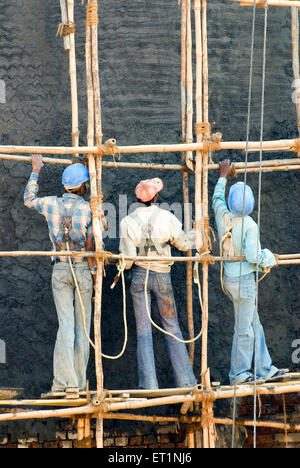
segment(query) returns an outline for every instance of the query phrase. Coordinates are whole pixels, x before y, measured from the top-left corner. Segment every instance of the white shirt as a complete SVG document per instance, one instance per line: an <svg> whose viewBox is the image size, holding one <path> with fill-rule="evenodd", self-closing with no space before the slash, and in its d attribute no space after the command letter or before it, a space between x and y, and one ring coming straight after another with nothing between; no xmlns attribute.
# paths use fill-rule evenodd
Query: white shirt
<svg viewBox="0 0 300 468"><path fill-rule="evenodd" d="M186 251L193 248L195 241L195 231L193 230L187 234L182 230L182 225L176 216L166 210L164 210L155 205L152 205L148 207L144 206L137 208L134 212L123 219L121 223L121 229L120 252L126 256L135 257L139 255L138 250L145 245L145 240L151 236L152 241L160 244L163 248L163 255L159 254L153 246L151 249L150 256L160 256L171 257L171 246L165 244L169 242L178 249L182 251ZM135 261L135 265L144 268L148 268L152 271L164 273L169 273L174 262L167 261L149 262ZM126 269L130 269L134 263L129 261L126 264Z"/></svg>

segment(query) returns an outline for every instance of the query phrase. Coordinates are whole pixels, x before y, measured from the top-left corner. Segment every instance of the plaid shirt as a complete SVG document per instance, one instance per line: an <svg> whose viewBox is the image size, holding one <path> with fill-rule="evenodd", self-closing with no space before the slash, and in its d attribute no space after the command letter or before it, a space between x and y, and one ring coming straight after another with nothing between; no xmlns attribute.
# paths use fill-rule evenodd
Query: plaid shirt
<svg viewBox="0 0 300 468"><path fill-rule="evenodd" d="M24 195L24 203L26 207L34 209L45 217L49 228L49 236L53 246L53 250L56 251L55 239L61 228L61 215L56 196L38 198L38 175L33 173L32 173L27 184ZM78 245L83 247L75 250L86 250L86 239L89 237L93 237L92 224L92 218L90 206L83 198L75 194L65 193L62 198L67 209L71 207L74 200L81 199L82 201L73 217L73 230L78 236L76 243ZM87 258L83 257L77 257L72 261L80 262L87 261ZM53 257L53 260L59 259L64 262L68 259L65 257Z"/></svg>

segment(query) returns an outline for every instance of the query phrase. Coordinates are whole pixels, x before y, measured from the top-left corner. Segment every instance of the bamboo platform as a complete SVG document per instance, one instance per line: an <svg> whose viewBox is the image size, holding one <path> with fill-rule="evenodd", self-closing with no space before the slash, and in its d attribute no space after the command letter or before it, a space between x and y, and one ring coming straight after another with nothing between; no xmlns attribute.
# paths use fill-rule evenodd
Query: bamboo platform
<svg viewBox="0 0 300 468"><path fill-rule="evenodd" d="M70 147L0 145L0 160L31 164L32 158L28 154L42 154L44 164L71 165L80 156L89 166L95 252L84 253L88 257L96 257L97 268L94 323L96 390L80 394L80 399L68 400L62 395L43 396L36 400L16 399L19 390L0 394L0 421L75 417L78 422L78 441L90 438L90 421L93 417L97 422L96 434L97 448L103 448L103 423L105 419L159 422L173 422L187 424L188 432L186 443L189 448L199 447L214 448L216 439L215 425L262 427L277 428L287 430L300 430L300 425L283 424L271 421L240 421L228 418L214 418L214 403L218 400L252 396L300 393L300 374L292 374L292 380L280 383L266 383L259 385L224 386L211 382L207 352L209 315L208 302L208 278L210 265L219 262L244 260L240 257L225 258L211 255L210 232L208 209L208 172L219 170L219 165L210 159L221 151L234 150L249 153L294 153L294 158L239 162L234 167L236 174L251 173L258 174L300 170L300 105L296 105L298 124L298 134L292 139L268 141L223 141L221 134L212 134L209 121L207 23L207 0L181 0L181 95L182 141L162 144L119 146L114 138L103 143L98 52L98 0L86 0L86 42L85 47L88 114L86 146L79 146L79 118L76 65L74 0L60 0L62 20L59 30L63 38L64 48L68 52L72 113L72 143ZM110 259L117 260L122 256L102 251L102 171L115 169L181 171L184 206L190 203L189 178L195 177L195 220L197 257L190 250L186 256L171 257L172 262L186 262L187 274L187 310L189 338L194 339L192 291L192 264L202 264L201 296L202 306L201 383L193 388L177 389L161 389L153 391L133 389L119 390L105 390L101 346L102 283L104 262ZM299 80L299 30L298 13L299 1L259 0L230 0L245 6L269 6L292 7L292 55L294 78ZM186 415L179 411L173 416L142 415L123 412L146 408L170 405L184 405L190 403L200 404L202 413ZM0 257L52 257L55 252L18 251L10 252L0 252ZM278 254L278 266L300 264L300 254ZM162 153L162 163L140 162L140 155ZM82 256L82 252L61 252L64 257ZM189 347L191 363L195 361L194 342ZM162 261L158 258L139 257L140 261ZM191 222L187 209L184 222L188 228ZM193 70L193 45L195 49L196 69ZM124 154L134 157L136 161L124 160ZM205 255L200 254L203 238ZM199 424L201 428L202 443L200 445ZM196 25L192 29L192 16ZM117 161L116 156L122 157L122 161ZM133 261L135 257L124 257ZM190 14L193 6L195 15Z"/></svg>

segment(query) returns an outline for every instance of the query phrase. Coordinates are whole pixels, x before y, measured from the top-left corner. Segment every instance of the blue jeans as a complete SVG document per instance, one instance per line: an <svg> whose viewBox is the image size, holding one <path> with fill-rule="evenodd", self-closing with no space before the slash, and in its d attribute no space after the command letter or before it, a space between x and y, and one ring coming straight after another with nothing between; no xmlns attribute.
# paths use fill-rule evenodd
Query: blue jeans
<svg viewBox="0 0 300 468"><path fill-rule="evenodd" d="M63 391L67 388L79 388L81 391L86 385L86 373L89 357L89 351L90 345L84 331L82 312L72 273L69 264L65 263L59 263L54 266L52 278L52 289L58 317L59 327L54 354L54 378L52 391ZM93 281L88 265L82 264L75 264L73 267L75 272L86 313L86 325L88 333L90 334L93 285Z"/></svg>
<svg viewBox="0 0 300 468"><path fill-rule="evenodd" d="M267 347L263 328L256 310L256 288L255 273L250 274L242 276L240 282L239 277L232 277L224 276L224 288L226 293L232 301L234 305L235 317L235 323L231 362L231 368L229 376L231 385L243 383L249 377L255 378L252 370L254 366L254 360L256 354L256 377L265 379L273 376L278 370L272 363L270 355Z"/></svg>
<svg viewBox="0 0 300 468"><path fill-rule="evenodd" d="M138 267L134 267L133 271L131 289L137 329L137 355L139 384L139 388L144 389L158 389L158 384L156 373L153 348L152 329L152 325L147 314L144 288L146 276L146 269ZM149 278L147 291L149 308L151 312L151 292L155 296L160 314L163 329L181 339L183 339L178 320L170 274L157 273L153 271L149 271ZM174 373L176 385L178 387L188 387L196 385L196 381L185 344L179 342L173 338L165 335L166 342Z"/></svg>

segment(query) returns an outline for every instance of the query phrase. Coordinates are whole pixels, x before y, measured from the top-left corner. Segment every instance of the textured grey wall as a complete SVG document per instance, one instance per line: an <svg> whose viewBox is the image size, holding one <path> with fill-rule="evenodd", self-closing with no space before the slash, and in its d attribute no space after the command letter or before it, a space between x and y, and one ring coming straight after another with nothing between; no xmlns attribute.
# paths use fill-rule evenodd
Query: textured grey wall
<svg viewBox="0 0 300 468"><path fill-rule="evenodd" d="M120 145L128 144L171 143L181 140L180 98L180 11L177 0L102 0L101 4L100 31L100 59L104 138L115 137ZM0 0L0 79L5 81L7 90L7 104L0 104L0 144L47 145L69 145L71 141L68 60L60 39L55 36L60 17L59 3L34 0L4 2ZM57 328L57 319L51 292L51 265L48 259L21 259L1 258L0 263L0 338L7 343L7 365L0 364L0 386L24 386L26 396L37 396L50 388L52 377L52 358ZM225 140L245 140L252 15L251 10L221 0L210 0L208 12L210 89L210 117L214 131L221 131ZM292 80L290 29L290 10L275 7L269 13L265 123L265 139L290 138L296 135L295 107L292 101ZM299 336L299 268L294 266L275 269L260 288L260 310L274 364L291 367L291 342ZM28 165L0 162L0 250L48 250L50 246L46 224L43 218L23 206L23 192L31 169ZM263 175L262 224L262 243L278 253L298 252L299 201L299 173L277 174ZM210 302L209 363L213 378L227 383L233 325L231 304L220 290L218 264L210 269ZM108 268L103 305L103 347L105 353L118 354L123 343L122 300L120 284L113 293L108 289L115 272ZM129 341L126 353L119 361L104 361L105 388L137 387L135 352L135 325L130 298L128 294ZM149 177L147 172L104 170L104 199L117 205L119 194L129 194L132 201L134 187L140 178ZM81 143L85 144L86 116L84 45L84 10L77 0L76 5L78 75L79 83ZM251 138L259 138L263 14L258 10ZM159 382L161 386L173 386L173 379L163 337L154 330ZM185 336L187 336L185 304L185 267L177 264L172 270L180 318ZM40 181L40 195L62 194L60 179L62 168L49 166L44 169ZM181 201L181 178L179 174L164 174L165 188L162 197L165 202ZM179 162L181 154L128 156L132 160ZM225 157L241 161L244 154L230 152L215 154L215 161ZM195 289L195 327L199 329L199 308ZM197 343L195 372L199 375L200 347ZM210 197L218 174L209 174ZM108 240L107 249L117 251L118 240ZM95 384L92 356L89 371L91 386ZM253 175L248 179L256 191L258 177ZM259 155L251 155L251 160L257 160Z"/></svg>

